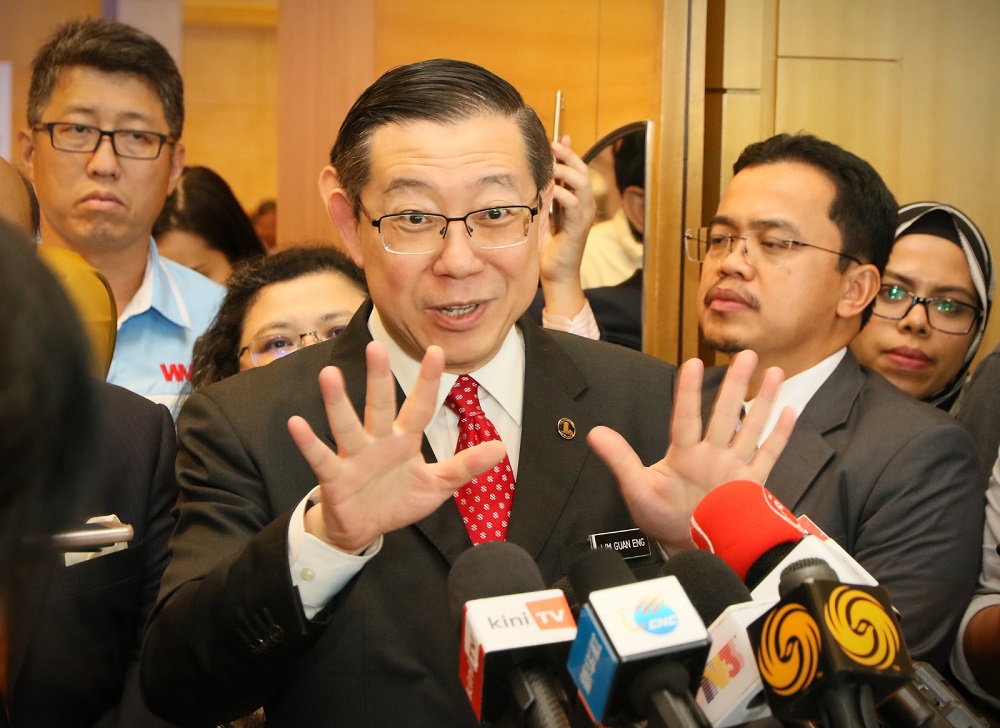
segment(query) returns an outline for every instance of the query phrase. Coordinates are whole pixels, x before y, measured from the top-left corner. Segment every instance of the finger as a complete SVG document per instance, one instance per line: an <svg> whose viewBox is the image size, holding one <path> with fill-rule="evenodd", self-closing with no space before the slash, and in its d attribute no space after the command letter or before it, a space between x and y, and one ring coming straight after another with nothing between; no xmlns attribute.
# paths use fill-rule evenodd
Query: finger
<svg viewBox="0 0 1000 728"><path fill-rule="evenodd" d="M616 478L624 494L632 484L640 482L645 474L645 468L640 458L624 438L617 432L607 427L599 426L592 429L588 435L587 441L592 450L607 464Z"/></svg>
<svg viewBox="0 0 1000 728"><path fill-rule="evenodd" d="M394 420L396 416L396 383L390 368L387 348L383 343L371 341L366 348L367 380L364 429L369 436L377 437L391 435Z"/></svg>
<svg viewBox="0 0 1000 728"><path fill-rule="evenodd" d="M318 437L305 419L299 416L294 416L289 419L287 424L288 430L294 442L314 473L318 483L328 482L333 480L339 466L337 455Z"/></svg>
<svg viewBox="0 0 1000 728"><path fill-rule="evenodd" d="M771 367L765 371L761 386L754 400L754 404L750 411L744 419L738 432L732 442L732 446L741 458L749 461L757 449L763 433L770 419L784 376L783 371L777 367Z"/></svg>
<svg viewBox="0 0 1000 728"><path fill-rule="evenodd" d="M714 406L712 415L706 431L706 440L720 446L726 446L734 439L748 387L757 364L757 356L753 351L745 350L738 353L733 359L727 371ZM757 410L756 401L752 411Z"/></svg>
<svg viewBox="0 0 1000 728"><path fill-rule="evenodd" d="M367 438L362 425L346 393L342 373L335 367L329 366L320 371L319 384L330 429L340 453L349 455L355 452L366 444Z"/></svg>
<svg viewBox="0 0 1000 728"><path fill-rule="evenodd" d="M422 433L437 412L437 397L444 365L444 352L441 347L432 345L428 347L422 360L418 376L413 388L405 400L395 421L396 429L411 434Z"/></svg>
<svg viewBox="0 0 1000 728"><path fill-rule="evenodd" d="M782 411L774 428L767 438L756 451L750 461L751 481L764 484L776 461L783 451L792 433L796 419L794 408L786 407Z"/></svg>
<svg viewBox="0 0 1000 728"><path fill-rule="evenodd" d="M461 451L445 461L428 465L431 469L446 485L450 493L468 482L473 478L479 476L490 470L502 460L506 454L506 450L501 441L495 440L482 443Z"/></svg>
<svg viewBox="0 0 1000 728"><path fill-rule="evenodd" d="M691 359L684 363L679 370L671 426L671 445L681 447L693 447L701 441L702 433L702 385L704 365L699 359Z"/></svg>

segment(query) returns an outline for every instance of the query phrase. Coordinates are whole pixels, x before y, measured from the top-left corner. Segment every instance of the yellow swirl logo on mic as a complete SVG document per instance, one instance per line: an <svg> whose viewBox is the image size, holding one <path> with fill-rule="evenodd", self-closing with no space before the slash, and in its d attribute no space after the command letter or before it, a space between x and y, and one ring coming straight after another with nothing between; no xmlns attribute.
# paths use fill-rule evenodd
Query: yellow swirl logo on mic
<svg viewBox="0 0 1000 728"><path fill-rule="evenodd" d="M888 669L895 661L900 648L901 641L896 625L879 601L864 591L843 585L835 588L831 593L824 608L824 619L831 635L849 658L862 665L881 670Z"/></svg>
<svg viewBox="0 0 1000 728"><path fill-rule="evenodd" d="M762 678L776 694L784 697L805 691L816 677L821 648L820 630L815 620L801 604L791 603L780 607L769 614L764 623L757 652L757 663Z"/></svg>

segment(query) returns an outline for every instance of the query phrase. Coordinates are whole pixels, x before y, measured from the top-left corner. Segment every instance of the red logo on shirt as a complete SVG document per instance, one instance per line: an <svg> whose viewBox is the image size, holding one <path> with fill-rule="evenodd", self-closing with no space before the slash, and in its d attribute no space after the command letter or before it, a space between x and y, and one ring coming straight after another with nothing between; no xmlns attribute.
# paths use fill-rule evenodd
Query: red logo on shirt
<svg viewBox="0 0 1000 728"><path fill-rule="evenodd" d="M186 366L182 364L170 364L162 363L159 365L163 374L165 381L170 382L176 381L181 382L190 380L192 368L190 365Z"/></svg>

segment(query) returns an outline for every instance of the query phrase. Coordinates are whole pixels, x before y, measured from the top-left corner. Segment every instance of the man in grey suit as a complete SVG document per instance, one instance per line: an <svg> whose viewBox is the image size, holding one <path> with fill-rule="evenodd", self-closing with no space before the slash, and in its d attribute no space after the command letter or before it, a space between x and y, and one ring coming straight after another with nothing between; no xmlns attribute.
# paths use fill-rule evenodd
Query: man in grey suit
<svg viewBox="0 0 1000 728"><path fill-rule="evenodd" d="M764 478L793 425L787 414L762 448L755 449L781 374L768 374L759 396L762 407L732 436L755 356L737 359L705 441L701 438L700 364L681 369L618 347L543 331L523 315L537 287L540 243L554 196L570 212L568 192L553 185L553 154L540 121L511 85L473 64L439 59L393 69L373 84L350 109L320 180L325 202L353 259L365 269L372 297L340 336L274 363L233 377L189 398L179 420L179 520L172 542L173 554L145 640L141 662L144 693L153 710L181 724L208 725L264 707L269 725L471 726L477 723L458 679L459 631L449 613L446 581L451 563L483 533L513 542L532 554L547 584L559 580L595 534L641 527L650 538L669 537L678 524L662 514L678 512L710 488L735 477ZM609 469L583 442L590 430L596 444L613 436L606 424L629 436L643 463L655 463L664 485L657 491L618 487ZM500 437L456 453L462 419L446 404L454 387L478 389L481 409ZM631 562L639 573L653 575L661 559L655 545ZM676 381L679 392L671 439L666 424ZM496 466L496 483L471 486L472 479Z"/></svg>
<svg viewBox="0 0 1000 728"><path fill-rule="evenodd" d="M699 289L700 325L707 345L728 354L751 348L765 365L782 367L787 377L777 404L791 407L799 414L795 430L765 486L797 514L806 514L860 562L888 590L912 655L943 670L965 605L976 584L983 514L982 486L977 477L976 454L968 434L949 417L897 390L878 374L859 365L846 347L868 317L892 243L897 203L877 173L865 160L811 135L782 135L748 146L734 166L735 176L724 192L710 227L685 234L689 257L703 262ZM723 372L706 374L705 407L709 407ZM757 382L752 379L748 396L752 413Z"/></svg>

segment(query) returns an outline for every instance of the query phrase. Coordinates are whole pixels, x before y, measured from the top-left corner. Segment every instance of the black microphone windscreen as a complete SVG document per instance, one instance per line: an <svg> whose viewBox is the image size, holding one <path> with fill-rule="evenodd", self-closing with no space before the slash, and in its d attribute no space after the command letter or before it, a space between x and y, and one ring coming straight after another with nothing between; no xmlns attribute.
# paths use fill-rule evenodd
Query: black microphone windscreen
<svg viewBox="0 0 1000 728"><path fill-rule="evenodd" d="M578 617L580 612L581 604L578 598L568 575L562 577L550 586L550 588L561 590L564 594L568 605L574 617Z"/></svg>
<svg viewBox="0 0 1000 728"><path fill-rule="evenodd" d="M737 575L720 557L707 551L691 550L675 554L661 567L660 576L675 576L680 583L705 625L710 625L728 607L734 604L752 601L750 592Z"/></svg>
<svg viewBox="0 0 1000 728"><path fill-rule="evenodd" d="M510 542L495 541L469 548L457 558L450 571L448 578L449 602L453 621L461 626L465 603L472 600L545 590L544 582L537 565L529 554L522 548Z"/></svg>
<svg viewBox="0 0 1000 728"><path fill-rule="evenodd" d="M748 570L745 579L745 584L752 592L764 579L798 544L794 542L784 542L772 547L760 556Z"/></svg>
<svg viewBox="0 0 1000 728"><path fill-rule="evenodd" d="M589 601L590 592L615 587L635 582L636 578L621 556L612 550L604 547L584 552L569 568L569 579L575 594L581 604Z"/></svg>

